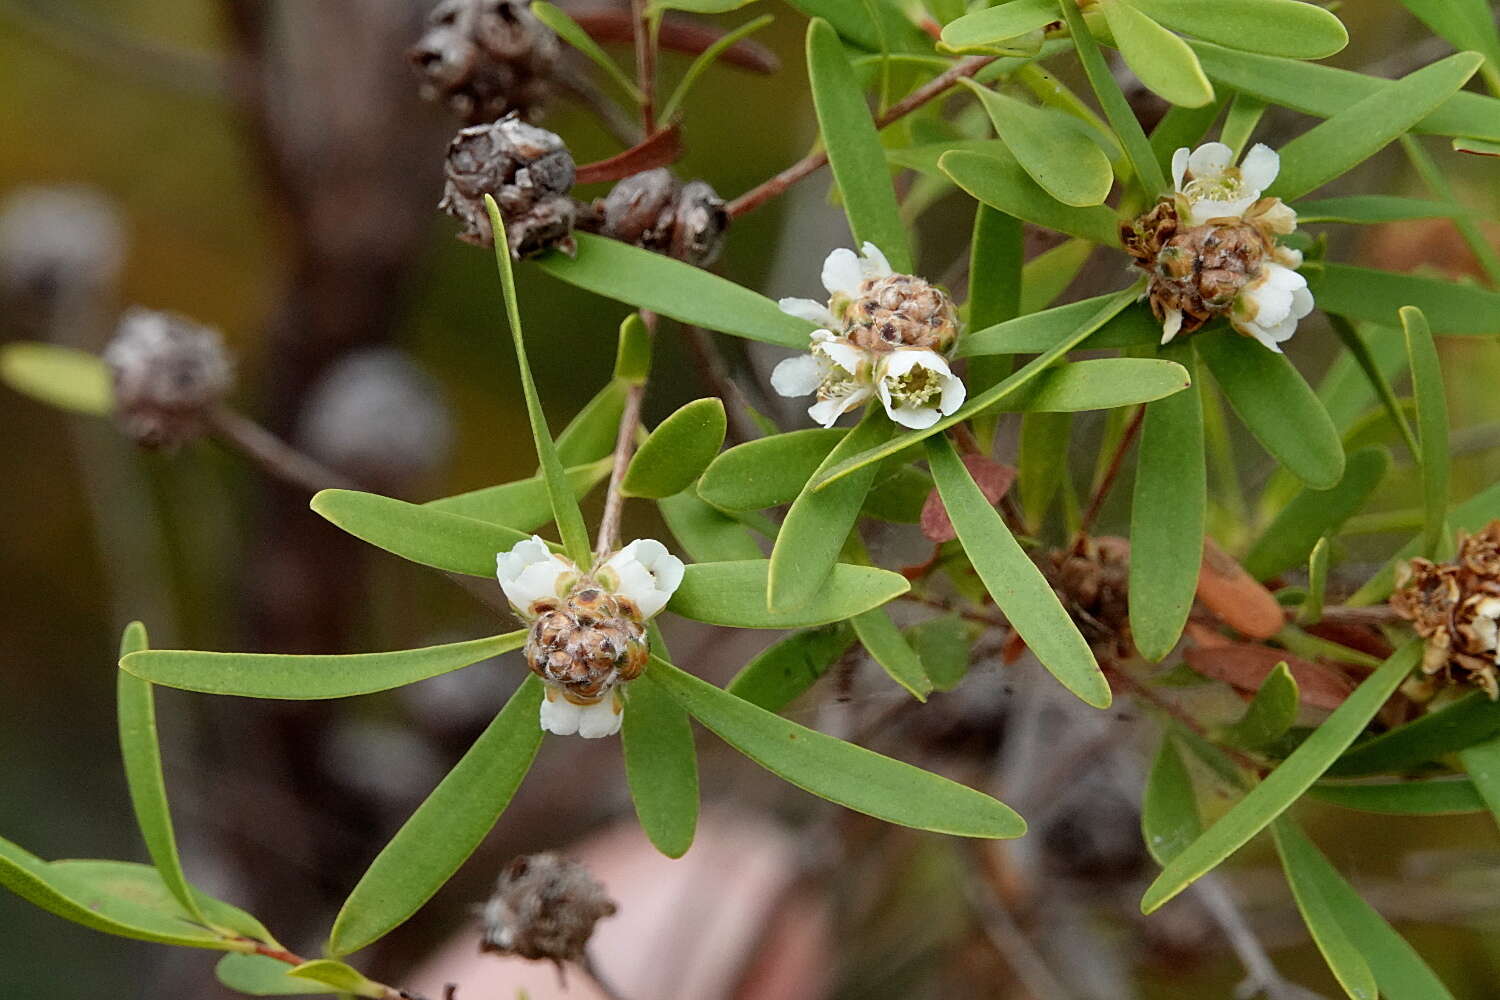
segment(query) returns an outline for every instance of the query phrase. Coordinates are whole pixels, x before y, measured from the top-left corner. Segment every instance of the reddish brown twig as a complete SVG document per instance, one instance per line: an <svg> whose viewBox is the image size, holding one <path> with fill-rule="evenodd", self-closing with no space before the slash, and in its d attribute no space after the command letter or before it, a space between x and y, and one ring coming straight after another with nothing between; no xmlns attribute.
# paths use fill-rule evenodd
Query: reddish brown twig
<svg viewBox="0 0 1500 1000"><path fill-rule="evenodd" d="M1102 479L1095 490L1081 519L1078 534L1080 540L1087 536L1098 516L1117 478L1125 456L1139 431L1145 415L1145 406L1140 406L1128 425L1119 442Z"/></svg>

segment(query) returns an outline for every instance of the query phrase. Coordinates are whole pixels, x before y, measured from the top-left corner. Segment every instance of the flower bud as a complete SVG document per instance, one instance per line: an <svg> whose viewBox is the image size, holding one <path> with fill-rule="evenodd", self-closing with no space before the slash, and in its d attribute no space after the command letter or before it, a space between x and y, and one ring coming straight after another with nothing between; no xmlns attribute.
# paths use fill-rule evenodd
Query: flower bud
<svg viewBox="0 0 1500 1000"><path fill-rule="evenodd" d="M548 959L556 963L581 960L598 919L615 914L617 906L583 865L550 852L515 858L500 875L493 893L482 909L483 927L482 951L517 955L530 960Z"/></svg>
<svg viewBox="0 0 1500 1000"><path fill-rule="evenodd" d="M231 383L231 365L218 332L174 314L132 307L122 317L114 339L106 346L103 357L113 376L116 418L125 433L140 445L153 448L177 446L201 434L209 410L223 397Z"/></svg>
<svg viewBox="0 0 1500 1000"><path fill-rule="evenodd" d="M461 130L450 144L445 165L445 190L439 208L463 222L460 239L479 245L493 246L493 234L484 201L486 193L495 198L507 228L507 242L514 258L530 257L555 247L573 253L572 233L578 210L569 196L576 168L569 152L559 136L510 116L487 125L476 125Z"/></svg>
<svg viewBox="0 0 1500 1000"><path fill-rule="evenodd" d="M468 124L489 122L514 112L531 121L539 116L551 91L550 79L559 59L558 37L532 14L529 3L522 0L443 0L429 13L426 31L406 56L421 81L421 94L426 100L441 101Z"/></svg>
<svg viewBox="0 0 1500 1000"><path fill-rule="evenodd" d="M667 168L655 168L623 179L593 207L604 235L679 259L698 267L709 266L720 254L730 220L722 200L710 185L700 179L683 184Z"/></svg>
<svg viewBox="0 0 1500 1000"><path fill-rule="evenodd" d="M543 611L532 625L525 648L526 661L534 673L550 684L562 689L563 696L577 705L595 704L620 684L640 676L649 658L649 645L639 612L629 599L609 592L587 578L578 584L567 597Z"/></svg>
<svg viewBox="0 0 1500 1000"><path fill-rule="evenodd" d="M957 337L957 315L955 307L946 294L920 277L898 273L863 281L859 295L852 299L844 314L845 334L854 344L868 351L879 353L910 346L944 353Z"/></svg>

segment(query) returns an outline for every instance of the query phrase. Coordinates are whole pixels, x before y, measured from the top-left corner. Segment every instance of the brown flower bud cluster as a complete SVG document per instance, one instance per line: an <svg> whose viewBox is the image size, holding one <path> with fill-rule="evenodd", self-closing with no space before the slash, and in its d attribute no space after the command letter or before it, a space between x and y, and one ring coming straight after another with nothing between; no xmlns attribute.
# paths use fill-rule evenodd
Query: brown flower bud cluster
<svg viewBox="0 0 1500 1000"><path fill-rule="evenodd" d="M657 168L639 173L619 181L606 197L594 202L589 227L603 235L681 260L694 266L706 267L717 259L722 249L730 220L723 201L709 184L700 180L683 183L666 168Z"/></svg>
<svg viewBox="0 0 1500 1000"><path fill-rule="evenodd" d="M493 246L493 233L483 198L487 194L495 198L507 228L507 242L514 258L530 257L555 247L572 254L575 246L572 234L578 209L569 194L574 182L575 164L566 146L556 134L527 124L514 115L486 125L476 125L461 130L450 144L445 165L446 187L438 207L464 224L459 238L476 245Z"/></svg>
<svg viewBox="0 0 1500 1000"><path fill-rule="evenodd" d="M557 963L581 960L597 921L616 912L617 906L583 865L550 852L515 858L500 875L493 893L482 909L483 925L482 951L517 955L532 960L547 959Z"/></svg>
<svg viewBox="0 0 1500 1000"><path fill-rule="evenodd" d="M103 358L112 375L116 418L124 432L137 443L148 448L173 448L201 434L211 408L220 401L232 382L232 367L218 332L171 313L132 307L123 314L114 338L104 349Z"/></svg>
<svg viewBox="0 0 1500 1000"><path fill-rule="evenodd" d="M420 79L423 99L441 101L468 124L489 122L514 112L528 120L537 120L551 93L551 78L560 57L558 37L532 14L529 0L443 0L429 13L426 31L406 56Z"/></svg>
<svg viewBox="0 0 1500 1000"><path fill-rule="evenodd" d="M1227 218L1191 228L1182 224L1175 200L1162 199L1149 213L1121 225L1122 242L1137 266L1151 277L1147 295L1156 318L1164 322L1171 309L1182 312L1181 333L1192 333L1214 316L1226 313L1242 289L1260 273L1262 262L1273 252L1274 241L1254 223L1240 218Z"/></svg>
<svg viewBox="0 0 1500 1000"><path fill-rule="evenodd" d="M914 347L945 353L956 338L958 330L957 312L951 300L943 291L919 277L897 273L883 277L867 279L861 283L860 294L849 302L843 315L845 324L844 335L857 346L874 353L883 353L902 347Z"/></svg>
<svg viewBox="0 0 1500 1000"><path fill-rule="evenodd" d="M1500 521L1494 521L1479 533L1462 537L1455 561L1438 564L1418 558L1403 567L1397 590L1390 599L1392 609L1411 622L1415 631L1426 641L1422 670L1429 675L1439 675L1453 683L1473 685L1485 691L1491 699L1500 699Z"/></svg>
<svg viewBox="0 0 1500 1000"><path fill-rule="evenodd" d="M539 602L539 615L533 623L525 647L525 656L532 671L545 681L561 688L565 697L576 704L594 704L607 695L618 685L634 679L642 673L650 656L647 633L638 610L629 599L611 593L586 578L564 599L544 606Z"/></svg>
<svg viewBox="0 0 1500 1000"><path fill-rule="evenodd" d="M1081 631L1093 643L1112 642L1118 656L1129 656L1132 650L1128 610L1128 588L1130 545L1128 539L1112 536L1086 537L1077 547L1049 552L1050 572L1049 577L1063 604Z"/></svg>

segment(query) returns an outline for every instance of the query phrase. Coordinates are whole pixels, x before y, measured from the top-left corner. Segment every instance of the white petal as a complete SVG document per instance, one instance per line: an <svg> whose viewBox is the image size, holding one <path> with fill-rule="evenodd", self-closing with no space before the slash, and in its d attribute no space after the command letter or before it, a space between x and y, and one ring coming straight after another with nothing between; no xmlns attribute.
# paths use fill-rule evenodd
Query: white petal
<svg viewBox="0 0 1500 1000"><path fill-rule="evenodd" d="M937 422L941 418L937 407L904 407L892 408L887 402L886 411L892 421L908 428L919 430L928 428Z"/></svg>
<svg viewBox="0 0 1500 1000"><path fill-rule="evenodd" d="M1275 179L1279 171L1279 155L1265 144L1257 143L1244 157L1240 166L1242 182L1258 191L1264 191Z"/></svg>
<svg viewBox="0 0 1500 1000"><path fill-rule="evenodd" d="M1164 345L1170 342L1180 331L1183 321L1183 314L1181 310L1176 308L1168 308L1163 323L1163 336L1160 344Z"/></svg>
<svg viewBox="0 0 1500 1000"><path fill-rule="evenodd" d="M613 571L620 582L614 592L631 600L645 618L649 619L660 612L680 584L684 573L683 563L670 553L662 543L653 539L637 539L612 555L603 568Z"/></svg>
<svg viewBox="0 0 1500 1000"><path fill-rule="evenodd" d="M615 694L611 693L592 705L581 706L576 731L579 736L588 739L595 739L613 735L620 730L623 718L621 707Z"/></svg>
<svg viewBox="0 0 1500 1000"><path fill-rule="evenodd" d="M788 297L778 300L778 308L783 312L796 317L801 318L821 326L828 326L835 325L835 319L828 310L825 303L805 298Z"/></svg>
<svg viewBox="0 0 1500 1000"><path fill-rule="evenodd" d="M1188 166L1190 151L1188 147L1179 147L1174 153L1171 165L1174 189L1179 191L1183 189L1186 171Z"/></svg>
<svg viewBox="0 0 1500 1000"><path fill-rule="evenodd" d="M1190 203L1189 220L1190 225L1202 225L1214 219L1243 217L1245 213L1258 199L1258 193L1251 192L1243 197L1230 200L1196 199Z"/></svg>
<svg viewBox="0 0 1500 1000"><path fill-rule="evenodd" d="M543 731L559 735L573 735L579 732L581 707L567 700L558 688L552 685L546 685L540 711L540 726Z"/></svg>
<svg viewBox="0 0 1500 1000"><path fill-rule="evenodd" d="M1229 146L1221 142L1208 142L1192 151L1188 159L1188 169L1194 179L1219 176L1231 164L1233 153Z"/></svg>
<svg viewBox="0 0 1500 1000"><path fill-rule="evenodd" d="M784 359L776 365L771 374L771 383L774 390L783 397L797 397L811 394L816 391L826 374L828 367L827 362L812 354L805 354Z"/></svg>
<svg viewBox="0 0 1500 1000"><path fill-rule="evenodd" d="M824 263L821 276L822 283L830 295L840 293L854 296L858 294L862 276L862 267L859 259L853 251L846 248L838 248L831 252Z"/></svg>
<svg viewBox="0 0 1500 1000"><path fill-rule="evenodd" d="M869 241L862 243L861 252L864 258L861 262L861 271L863 279L876 279L891 276L894 272L886 257L878 247Z"/></svg>
<svg viewBox="0 0 1500 1000"><path fill-rule="evenodd" d="M885 357L880 368L879 377L881 381L900 377L918 366L936 371L945 376L951 375L951 370L945 358L933 351L922 349L906 349L892 352Z"/></svg>
<svg viewBox="0 0 1500 1000"><path fill-rule="evenodd" d="M558 581L561 576L575 570L571 561L550 552L545 542L538 536L534 535L516 544L510 551L497 555L497 578L507 598L518 613L530 617L532 604L540 599L558 597Z"/></svg>
<svg viewBox="0 0 1500 1000"><path fill-rule="evenodd" d="M966 387L960 378L951 375L944 384L939 403L939 408L943 416L951 415L964 403L967 393Z"/></svg>
<svg viewBox="0 0 1500 1000"><path fill-rule="evenodd" d="M1259 212L1255 220L1271 232L1280 235L1288 235L1297 228L1297 216L1295 210L1277 198L1271 198L1272 204L1267 208Z"/></svg>
<svg viewBox="0 0 1500 1000"><path fill-rule="evenodd" d="M1275 262L1292 269L1300 268L1303 262L1303 255L1301 251L1294 248L1277 245L1274 251Z"/></svg>
<svg viewBox="0 0 1500 1000"><path fill-rule="evenodd" d="M1293 290L1292 315L1299 320L1307 316L1314 307L1314 300L1310 291L1304 286Z"/></svg>
<svg viewBox="0 0 1500 1000"><path fill-rule="evenodd" d="M810 417L826 429L832 427L843 414L861 405L871 397L872 389L868 386L861 386L854 391L844 396L822 400L810 407L808 411Z"/></svg>
<svg viewBox="0 0 1500 1000"><path fill-rule="evenodd" d="M837 339L818 344L816 350L841 368L853 375L858 375L863 367L874 359L870 353L845 340Z"/></svg>

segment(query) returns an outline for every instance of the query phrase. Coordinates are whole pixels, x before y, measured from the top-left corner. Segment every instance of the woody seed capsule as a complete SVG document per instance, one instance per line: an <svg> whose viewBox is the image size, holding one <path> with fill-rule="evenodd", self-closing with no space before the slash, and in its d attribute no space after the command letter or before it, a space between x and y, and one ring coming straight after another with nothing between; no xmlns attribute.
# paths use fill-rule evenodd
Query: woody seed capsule
<svg viewBox="0 0 1500 1000"><path fill-rule="evenodd" d="M555 606L543 611L532 626L524 651L529 666L541 679L562 689L563 696L576 704L594 704L610 693L617 685L634 679L642 673L650 656L645 627L630 600L610 593L586 579Z"/></svg>
<svg viewBox="0 0 1500 1000"><path fill-rule="evenodd" d="M116 419L125 433L137 443L148 448L173 448L201 434L210 409L223 397L231 383L231 365L218 332L171 313L132 307L123 315L114 338L106 347L102 356L113 377Z"/></svg>
<svg viewBox="0 0 1500 1000"><path fill-rule="evenodd" d="M451 141L445 166L446 184L439 208L463 222L460 239L479 245L493 246L493 234L483 198L487 193L496 199L507 228L507 242L513 256L521 259L557 247L571 254L575 248L572 233L578 209L569 195L576 171L572 156L558 136L511 116L492 123L465 128Z"/></svg>
<svg viewBox="0 0 1500 1000"><path fill-rule="evenodd" d="M559 59L558 37L535 17L525 0L444 0L428 15L426 31L406 56L420 79L423 99L441 101L468 124L486 123L514 112L531 121L539 117L552 89L550 80Z"/></svg>
<svg viewBox="0 0 1500 1000"><path fill-rule="evenodd" d="M682 183L665 168L657 168L633 175L620 181L605 198L595 203L594 208L600 230L604 235L673 257L698 267L705 267L713 263L721 251L730 220L723 201L709 184L700 180Z"/></svg>
<svg viewBox="0 0 1500 1000"><path fill-rule="evenodd" d="M944 353L957 336L957 315L955 307L946 294L923 279L912 275L897 273L862 281L859 295L850 302L844 315L846 337L857 346L873 353L882 353L909 346Z"/></svg>
<svg viewBox="0 0 1500 1000"><path fill-rule="evenodd" d="M1423 672L1481 688L1493 699L1500 699L1500 521L1495 521L1479 533L1461 538L1456 560L1438 565L1426 559L1415 559L1402 568L1398 587L1389 602L1393 610L1412 623L1413 630L1426 641L1423 662Z"/></svg>
<svg viewBox="0 0 1500 1000"><path fill-rule="evenodd" d="M547 959L557 963L581 960L598 919L615 914L617 906L582 864L550 852L515 858L500 875L493 893L482 909L484 929L481 951L518 955L529 960Z"/></svg>

